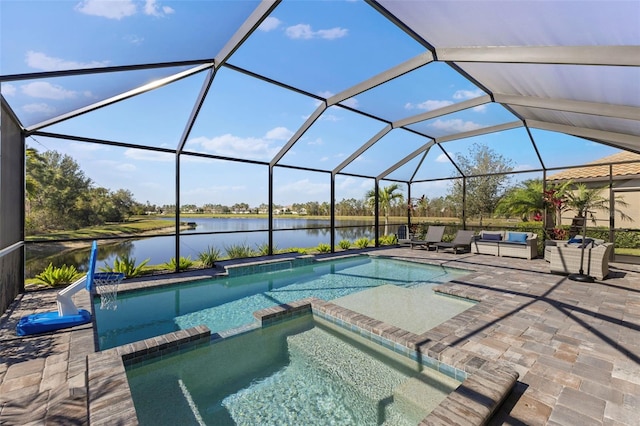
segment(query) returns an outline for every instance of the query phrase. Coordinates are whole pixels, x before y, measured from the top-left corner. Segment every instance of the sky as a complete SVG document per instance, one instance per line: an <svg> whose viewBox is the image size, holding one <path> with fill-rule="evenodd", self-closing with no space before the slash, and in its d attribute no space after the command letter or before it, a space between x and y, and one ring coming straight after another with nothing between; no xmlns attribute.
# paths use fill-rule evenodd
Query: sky
<svg viewBox="0 0 640 426"><path fill-rule="evenodd" d="M185 145L185 151L269 163L320 104L316 97L328 98L422 53L425 49L362 1L284 1L229 59L228 63L301 90L302 94L224 67L218 70ZM213 58L258 4L254 1L227 1L95 0L31 1L2 0L0 12L2 57L0 71L3 76L40 72ZM42 131L159 148L176 149L206 78L206 72L193 73L175 82L46 127ZM53 150L72 156L95 185L114 190L129 189L137 201L160 205L175 203L176 160L173 154L59 139L37 135L27 139L27 145L40 151ZM27 128L149 83L190 70L195 66L172 66L158 69L34 79L9 79L1 84L2 94ZM484 96L483 91L444 63L434 62L342 102L345 106L392 121ZM268 166L182 155L180 163L181 204L232 204L245 202L254 207L268 202ZM457 173L447 156L467 155L472 143L486 144L518 170L540 169L539 159L523 126L507 131L443 143L430 149L423 162L418 156L388 176L397 179L410 179L420 163L415 180L434 180L414 185L412 196L445 196L451 183L441 180ZM282 158L278 164L325 170L333 170L385 127L387 123L332 105ZM355 175L377 175L398 162L430 140L398 127L342 170ZM285 205L310 201L329 202L331 173L276 167L273 171L275 204ZM535 130L531 131L546 167L581 164L612 154L618 150L570 136ZM411 130L438 137L515 121L516 117L500 105L488 104L407 126ZM337 175L335 199L361 198L374 184L372 179ZM514 176L514 181L541 176L541 172Z"/></svg>

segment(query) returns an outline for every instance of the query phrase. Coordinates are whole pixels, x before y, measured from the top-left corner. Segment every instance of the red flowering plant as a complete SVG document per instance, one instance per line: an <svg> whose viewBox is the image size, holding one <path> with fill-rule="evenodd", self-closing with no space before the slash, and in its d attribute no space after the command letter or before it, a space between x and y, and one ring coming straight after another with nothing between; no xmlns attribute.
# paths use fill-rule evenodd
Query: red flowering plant
<svg viewBox="0 0 640 426"><path fill-rule="evenodd" d="M566 185L563 185L559 187L552 187L547 189L543 192L543 196L544 200L548 207L553 210L555 214L554 219L555 225L561 225L561 212L565 209L566 205L566 201L565 190Z"/></svg>
<svg viewBox="0 0 640 426"><path fill-rule="evenodd" d="M551 238L555 240L563 240L567 238L568 232L566 229L558 228L554 228L550 230Z"/></svg>

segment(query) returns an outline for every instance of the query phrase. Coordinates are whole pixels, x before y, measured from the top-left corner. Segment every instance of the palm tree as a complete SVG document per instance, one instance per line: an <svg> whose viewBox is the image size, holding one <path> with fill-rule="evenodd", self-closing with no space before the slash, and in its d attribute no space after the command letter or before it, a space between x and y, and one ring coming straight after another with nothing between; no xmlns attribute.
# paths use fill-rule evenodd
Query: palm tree
<svg viewBox="0 0 640 426"><path fill-rule="evenodd" d="M400 184L394 183L383 188L379 188L378 194L379 208L383 212L385 220L385 225L384 234L388 236L388 219L392 205L396 199L402 204L404 197L402 193L397 192L400 188ZM366 193L367 203L373 208L375 208L375 189L371 189Z"/></svg>
<svg viewBox="0 0 640 426"><path fill-rule="evenodd" d="M522 182L516 187L511 190L497 203L495 214L506 216L519 216L525 220L529 220L535 215L541 214L545 207L545 201L543 191L543 184L541 179L530 179Z"/></svg>
<svg viewBox="0 0 640 426"><path fill-rule="evenodd" d="M592 211L599 210L609 212L609 198L599 194L608 188L607 186L597 188L588 188L586 184L582 183L578 183L570 190L565 193L566 201L564 210L574 210L577 218L586 218L588 214L594 224L596 219ZM628 204L620 196L616 196L614 200L615 206L628 207ZM617 210L622 220L634 220L620 210Z"/></svg>

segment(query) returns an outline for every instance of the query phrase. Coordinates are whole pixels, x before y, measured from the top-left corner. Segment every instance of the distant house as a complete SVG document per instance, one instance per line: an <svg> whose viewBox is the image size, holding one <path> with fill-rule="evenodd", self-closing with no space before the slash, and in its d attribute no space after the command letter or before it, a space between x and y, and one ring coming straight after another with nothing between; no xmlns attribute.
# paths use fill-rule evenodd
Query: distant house
<svg viewBox="0 0 640 426"><path fill-rule="evenodd" d="M568 180L585 183L588 187L595 188L609 187L610 178L615 196L624 200L629 206L622 208L617 207L625 214L633 219L633 221L622 221L616 212L615 219L615 228L640 228L640 154L628 152L621 152L596 160L581 167L569 169L547 176L547 181L551 183L556 182L563 182ZM594 215L598 226L609 226L609 214L605 211L595 211ZM563 224L570 224L575 213L569 211L563 214ZM606 190L602 194L603 198L608 196ZM626 162L622 164L608 165L617 162Z"/></svg>

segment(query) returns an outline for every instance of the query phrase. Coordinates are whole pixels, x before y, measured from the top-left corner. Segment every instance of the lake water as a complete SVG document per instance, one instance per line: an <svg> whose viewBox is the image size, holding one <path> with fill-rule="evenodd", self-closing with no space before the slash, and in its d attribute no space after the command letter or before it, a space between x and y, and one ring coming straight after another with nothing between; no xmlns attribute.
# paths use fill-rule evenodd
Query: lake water
<svg viewBox="0 0 640 426"><path fill-rule="evenodd" d="M268 218L232 218L185 218L181 220L196 223L195 230L181 231L180 244L180 256L197 260L198 254L210 247L218 248L221 252L222 256L226 255L226 247L241 245L247 246L254 250L268 243ZM149 264L163 264L175 256L175 236L163 236L126 240L117 240L112 243L100 245L98 267L104 266L105 262L111 266L117 256L136 258L137 264L149 258ZM331 238L330 219L314 219L275 217L274 222L273 242L276 249L317 247L321 243L329 244ZM87 248L62 255L39 255L39 250L30 250L31 245L27 246L26 277L32 277L39 273L51 262L54 266L75 265L81 270L85 270L88 263L89 251L89 242ZM374 238L373 218L369 220L336 220L335 240L337 245L343 239L353 242L362 237ZM398 225L390 225L388 232L394 234ZM380 235L384 234L384 226L381 220ZM168 223L173 224L175 219L169 218Z"/></svg>

